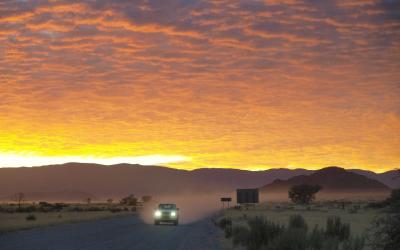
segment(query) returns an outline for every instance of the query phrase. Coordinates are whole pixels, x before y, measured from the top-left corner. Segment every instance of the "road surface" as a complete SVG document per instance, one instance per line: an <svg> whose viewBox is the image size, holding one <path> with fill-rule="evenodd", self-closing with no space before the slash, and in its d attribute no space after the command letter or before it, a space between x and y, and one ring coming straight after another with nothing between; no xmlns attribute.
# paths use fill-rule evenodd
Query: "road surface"
<svg viewBox="0 0 400 250"><path fill-rule="evenodd" d="M100 220L32 229L2 234L0 234L0 250L38 249L42 250L47 249L55 250L72 249L119 249L162 250L177 249L182 250L211 249L209 250L219 249L217 237L217 229L212 223L210 219L206 219L190 224L176 226L163 225L157 226L144 224L137 216L126 217Z"/></svg>

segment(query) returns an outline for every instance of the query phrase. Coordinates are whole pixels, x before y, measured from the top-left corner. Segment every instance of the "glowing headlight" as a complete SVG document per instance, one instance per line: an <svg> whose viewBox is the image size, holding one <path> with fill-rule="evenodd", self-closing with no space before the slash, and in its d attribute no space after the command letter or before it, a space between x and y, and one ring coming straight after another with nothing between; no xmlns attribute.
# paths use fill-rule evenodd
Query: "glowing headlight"
<svg viewBox="0 0 400 250"><path fill-rule="evenodd" d="M156 217L160 217L161 215L161 211L157 210L156 212L155 210L154 216Z"/></svg>
<svg viewBox="0 0 400 250"><path fill-rule="evenodd" d="M173 210L170 214L171 217L175 217L176 216L176 212L174 211Z"/></svg>

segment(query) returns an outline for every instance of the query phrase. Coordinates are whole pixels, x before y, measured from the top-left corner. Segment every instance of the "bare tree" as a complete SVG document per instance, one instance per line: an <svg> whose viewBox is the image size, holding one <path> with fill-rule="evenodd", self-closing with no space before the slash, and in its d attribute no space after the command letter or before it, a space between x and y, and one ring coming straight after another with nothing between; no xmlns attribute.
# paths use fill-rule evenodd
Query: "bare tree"
<svg viewBox="0 0 400 250"><path fill-rule="evenodd" d="M123 205L131 206L135 206L137 205L137 201L138 199L132 194L128 196L121 199L120 204Z"/></svg>
<svg viewBox="0 0 400 250"><path fill-rule="evenodd" d="M110 199L107 199L107 202L110 206L113 202L113 199L112 198L108 198Z"/></svg>
<svg viewBox="0 0 400 250"><path fill-rule="evenodd" d="M14 194L13 200L18 204L18 207L20 210L21 204L24 200L25 202L25 194L21 192Z"/></svg>
<svg viewBox="0 0 400 250"><path fill-rule="evenodd" d="M91 202L92 200L89 196L87 199L86 197L84 201L89 205Z"/></svg>

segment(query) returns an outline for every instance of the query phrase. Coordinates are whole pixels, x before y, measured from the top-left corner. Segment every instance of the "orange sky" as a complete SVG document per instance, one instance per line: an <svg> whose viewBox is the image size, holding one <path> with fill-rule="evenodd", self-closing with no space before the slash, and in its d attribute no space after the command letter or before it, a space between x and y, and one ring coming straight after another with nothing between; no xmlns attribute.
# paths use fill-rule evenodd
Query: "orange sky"
<svg viewBox="0 0 400 250"><path fill-rule="evenodd" d="M204 1L187 0L95 1L39 1L7 1L0 4L0 166L25 166L76 161L107 163L126 162L148 164L158 164L187 169L203 167L224 167L254 170L282 167L315 169L331 165L368 169L379 172L400 167L400 12L394 0L356 1L243 1L220 0Z"/></svg>

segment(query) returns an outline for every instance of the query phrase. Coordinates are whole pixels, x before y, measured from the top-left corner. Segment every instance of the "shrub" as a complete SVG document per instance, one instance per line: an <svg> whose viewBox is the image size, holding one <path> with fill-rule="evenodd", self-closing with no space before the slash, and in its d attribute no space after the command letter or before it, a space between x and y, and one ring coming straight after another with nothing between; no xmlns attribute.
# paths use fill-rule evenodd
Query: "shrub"
<svg viewBox="0 0 400 250"><path fill-rule="evenodd" d="M36 207L31 205L27 206L23 207L23 206L17 208L16 211L16 212L25 213L31 213L36 211Z"/></svg>
<svg viewBox="0 0 400 250"><path fill-rule="evenodd" d="M289 228L295 229L299 229L303 230L307 232L308 226L307 228L307 224L303 217L301 215L297 214L298 215L294 215L290 216L289 221Z"/></svg>
<svg viewBox="0 0 400 250"><path fill-rule="evenodd" d="M304 229L300 228L289 228L281 234L280 234L276 237L267 245L266 249L269 250L306 250L307 248L306 232Z"/></svg>
<svg viewBox="0 0 400 250"><path fill-rule="evenodd" d="M311 249L315 250L319 250L322 249L324 243L325 237L325 232L317 226L315 226L310 234L308 238L308 244L310 248Z"/></svg>
<svg viewBox="0 0 400 250"><path fill-rule="evenodd" d="M93 207L89 207L87 210L87 211L92 212L104 211L104 209L100 207L96 207L92 206Z"/></svg>
<svg viewBox="0 0 400 250"><path fill-rule="evenodd" d="M232 230L233 232L232 226L228 226L226 227L225 227L224 231L225 235L225 238L231 238L232 236Z"/></svg>
<svg viewBox="0 0 400 250"><path fill-rule="evenodd" d="M225 229L225 235L232 235L233 245L241 245L245 247L249 250L257 250L261 249L266 250L360 250L364 249L364 238L356 237L354 238L350 237L350 225L346 223L342 223L339 217L332 217L327 219L327 223L326 230L315 226L312 231L308 233L308 226L302 215L294 215L289 218L289 223L287 228L279 224L274 223L267 220L262 217L256 217L248 220L248 226L234 226L232 229L232 221L224 218L218 224L220 227ZM383 250L396 249L398 248L382 248ZM398 245L390 245L393 247Z"/></svg>
<svg viewBox="0 0 400 250"><path fill-rule="evenodd" d="M367 238L368 245L373 249L380 250L385 250L400 249L400 214L396 214L394 215L389 215L375 219L372 223Z"/></svg>
<svg viewBox="0 0 400 250"><path fill-rule="evenodd" d="M249 229L250 229L248 237L247 244L249 250L255 250L260 249L260 247L264 245L268 245L274 238L281 234L284 230L284 226L268 221L262 217L256 217L249 220L248 223Z"/></svg>
<svg viewBox="0 0 400 250"><path fill-rule="evenodd" d="M114 207L109 209L111 211L109 212L115 213L123 211L121 208Z"/></svg>
<svg viewBox="0 0 400 250"><path fill-rule="evenodd" d="M223 218L218 222L218 226L223 230L224 230L225 236L225 238L230 238L232 235L232 222L230 218Z"/></svg>
<svg viewBox="0 0 400 250"><path fill-rule="evenodd" d="M249 237L249 234L250 232L248 228L243 226L237 226L232 229L232 233L233 243L235 245L239 245L245 246L247 245L247 241Z"/></svg>
<svg viewBox="0 0 400 250"><path fill-rule="evenodd" d="M27 215L25 219L28 221L32 221L36 220L36 216L32 214L28 214L30 215Z"/></svg>
<svg viewBox="0 0 400 250"><path fill-rule="evenodd" d="M218 222L218 226L222 229L223 229L224 231L227 226L231 226L232 224L232 220L228 218L223 218Z"/></svg>
<svg viewBox="0 0 400 250"><path fill-rule="evenodd" d="M325 238L323 242L323 246L321 250L339 250L339 245L340 243L338 238L334 237L327 237L329 238Z"/></svg>
<svg viewBox="0 0 400 250"><path fill-rule="evenodd" d="M350 224L346 223L342 223L340 218L338 217L331 217L327 219L326 228L326 235L329 237L336 237L341 241L342 241L349 238L350 234Z"/></svg>
<svg viewBox="0 0 400 250"><path fill-rule="evenodd" d="M349 240L344 241L342 246L341 250L363 250L365 245L365 239L362 237L358 237L354 238L350 238Z"/></svg>
<svg viewBox="0 0 400 250"><path fill-rule="evenodd" d="M69 208L69 211L76 212L83 212L84 210L84 209L78 206L73 206Z"/></svg>
<svg viewBox="0 0 400 250"><path fill-rule="evenodd" d="M400 211L400 189L393 189L390 196L386 201L386 202L394 212L398 211L396 212Z"/></svg>

